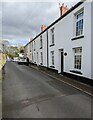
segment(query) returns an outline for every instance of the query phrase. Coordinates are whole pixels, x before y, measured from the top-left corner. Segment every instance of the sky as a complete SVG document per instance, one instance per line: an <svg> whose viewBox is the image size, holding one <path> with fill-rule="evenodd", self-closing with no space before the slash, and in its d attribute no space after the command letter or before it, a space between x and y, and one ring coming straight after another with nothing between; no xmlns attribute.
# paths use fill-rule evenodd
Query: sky
<svg viewBox="0 0 93 120"><path fill-rule="evenodd" d="M60 0L62 1L56 0L22 0L2 0L0 3L0 40L8 40L10 43L10 45L15 45L13 46L20 45L24 45L28 43L31 37L32 38L33 38L38 35L41 31L41 26L44 25L48 26L53 22L60 17L59 13L59 3L65 3L66 6L67 4L69 8L81 0L69 0L69 3L68 0Z"/></svg>

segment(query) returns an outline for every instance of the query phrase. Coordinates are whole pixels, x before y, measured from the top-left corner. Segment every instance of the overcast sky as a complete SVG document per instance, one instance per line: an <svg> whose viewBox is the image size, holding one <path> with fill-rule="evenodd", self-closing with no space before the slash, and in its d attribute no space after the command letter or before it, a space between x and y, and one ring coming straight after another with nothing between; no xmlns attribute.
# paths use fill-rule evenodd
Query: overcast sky
<svg viewBox="0 0 93 120"><path fill-rule="evenodd" d="M45 2L41 2L38 0L38 2L35 2L35 0L31 1L31 0L29 1L25 0L21 0L18 2L14 0L10 1L8 0L4 0L1 5L1 2L0 5L0 21L3 20L0 23L1 26L2 24L2 29L0 29L0 34L2 31L2 36L1 34L0 39L5 39L9 40L10 44L13 45L18 45L20 44L25 45L29 40L29 38L33 38L38 34L41 32L41 25L43 25L43 24L48 26L49 25L58 18L59 18L59 2L62 3L66 3L64 4L69 6L67 7L70 7L78 2L80 0L69 0L69 2L65 1L67 0L63 0L56 2L57 1L53 2L55 0L51 0L51 2L48 2L48 0Z"/></svg>

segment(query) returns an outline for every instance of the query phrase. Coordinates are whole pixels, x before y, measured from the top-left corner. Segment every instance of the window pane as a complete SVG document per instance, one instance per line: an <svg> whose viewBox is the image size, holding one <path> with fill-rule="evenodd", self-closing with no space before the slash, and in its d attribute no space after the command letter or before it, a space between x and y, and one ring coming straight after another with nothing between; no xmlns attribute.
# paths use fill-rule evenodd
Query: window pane
<svg viewBox="0 0 93 120"><path fill-rule="evenodd" d="M51 62L53 66L54 64L54 51L51 51Z"/></svg>
<svg viewBox="0 0 93 120"><path fill-rule="evenodd" d="M43 65L43 53L41 51L41 62Z"/></svg>
<svg viewBox="0 0 93 120"><path fill-rule="evenodd" d="M82 54L81 56L82 50L82 48L75 48L74 51L74 68L77 69L81 69L81 62Z"/></svg>
<svg viewBox="0 0 93 120"><path fill-rule="evenodd" d="M77 20L76 21L76 36L84 34L83 33L83 17L84 11L81 11L80 13L76 15Z"/></svg>
<svg viewBox="0 0 93 120"><path fill-rule="evenodd" d="M51 31L51 44L54 44L54 28L52 28Z"/></svg>

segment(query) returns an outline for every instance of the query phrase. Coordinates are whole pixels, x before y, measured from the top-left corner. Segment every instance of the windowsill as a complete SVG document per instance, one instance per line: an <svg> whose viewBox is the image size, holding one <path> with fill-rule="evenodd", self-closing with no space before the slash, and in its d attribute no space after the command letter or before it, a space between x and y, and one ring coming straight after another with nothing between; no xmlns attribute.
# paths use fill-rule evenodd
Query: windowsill
<svg viewBox="0 0 93 120"><path fill-rule="evenodd" d="M50 47L54 46L56 44L51 44Z"/></svg>
<svg viewBox="0 0 93 120"><path fill-rule="evenodd" d="M50 66L52 68L56 68L54 66Z"/></svg>
<svg viewBox="0 0 93 120"><path fill-rule="evenodd" d="M82 75L81 71L75 70L70 70L70 72Z"/></svg>
<svg viewBox="0 0 93 120"><path fill-rule="evenodd" d="M39 48L42 49L42 47Z"/></svg>
<svg viewBox="0 0 93 120"><path fill-rule="evenodd" d="M84 38L84 35L80 35L82 36L77 36L71 39L71 40L75 40L79 39Z"/></svg>

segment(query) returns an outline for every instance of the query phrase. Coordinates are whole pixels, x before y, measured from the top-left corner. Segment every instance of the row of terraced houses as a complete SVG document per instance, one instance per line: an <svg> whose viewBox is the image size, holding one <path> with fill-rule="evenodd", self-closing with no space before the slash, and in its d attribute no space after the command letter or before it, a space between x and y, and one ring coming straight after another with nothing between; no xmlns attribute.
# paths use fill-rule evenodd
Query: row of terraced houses
<svg viewBox="0 0 93 120"><path fill-rule="evenodd" d="M63 4L60 7L60 14L61 16L54 22L50 25L46 27L45 25L42 25L41 29L42 29L41 33L39 34L34 38L27 44L25 46L25 54L29 59L31 64L32 63L38 65L36 66L41 66L42 68L46 68L50 69L67 76L71 77L79 78L79 80L84 81L93 80L93 0L85 0L80 2L79 2L74 6L70 9L68 9L68 7Z"/></svg>

